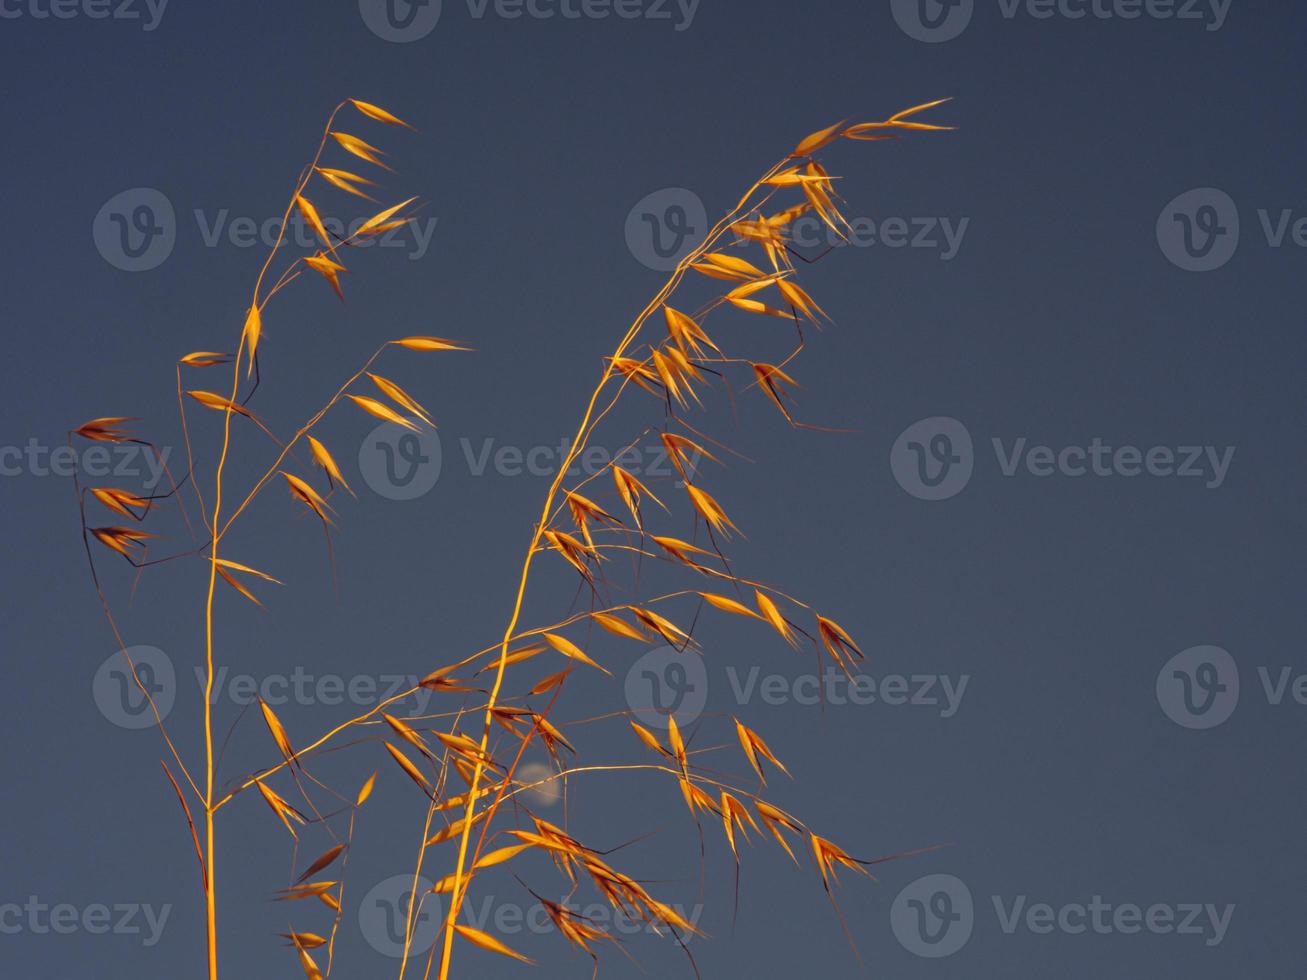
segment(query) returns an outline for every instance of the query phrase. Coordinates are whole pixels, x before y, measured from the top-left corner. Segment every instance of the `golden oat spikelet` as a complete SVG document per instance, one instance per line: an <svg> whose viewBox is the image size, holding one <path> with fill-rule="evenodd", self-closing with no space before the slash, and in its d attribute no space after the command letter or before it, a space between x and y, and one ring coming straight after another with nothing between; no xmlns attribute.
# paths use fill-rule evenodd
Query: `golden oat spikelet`
<svg viewBox="0 0 1307 980"><path fill-rule="evenodd" d="M360 189L355 185L375 186L375 182L348 171L333 168L315 167L315 172L333 186L350 194L376 203L375 199Z"/></svg>
<svg viewBox="0 0 1307 980"><path fill-rule="evenodd" d="M458 342L442 338L427 336L413 336L389 342L410 350L422 352L447 351L472 351L472 348L460 345Z"/></svg>
<svg viewBox="0 0 1307 980"><path fill-rule="evenodd" d="M137 420L131 417L102 417L87 422L73 430L74 434L91 441L116 442L126 441L131 438L130 434L121 428L124 423Z"/></svg>
<svg viewBox="0 0 1307 980"><path fill-rule="evenodd" d="M628 722L637 736L644 745L655 752L667 758L672 758L671 754L660 744L655 736L646 728L633 721L628 719Z"/></svg>
<svg viewBox="0 0 1307 980"><path fill-rule="evenodd" d="M271 707L260 697L258 702L266 725L284 759L289 763L294 759L295 753L285 728Z"/></svg>
<svg viewBox="0 0 1307 980"><path fill-rule="evenodd" d="M282 584L279 580L267 574L234 561L226 559L217 558L213 560L216 565L219 576L223 578L225 582L242 595L257 605L262 606L262 602L241 582L237 579L233 573L241 573L250 575L274 584Z"/></svg>
<svg viewBox="0 0 1307 980"><path fill-rule="evenodd" d="M728 532L734 529L738 534L738 529L731 521L714 497L686 481L685 488L696 511L709 525L713 530L725 537L729 536Z"/></svg>
<svg viewBox="0 0 1307 980"><path fill-rule="evenodd" d="M734 599L724 596L711 593L699 592L698 595L711 605L720 610L748 618L763 619L761 615Z"/></svg>
<svg viewBox="0 0 1307 980"><path fill-rule="evenodd" d="M383 155L383 151L361 139L350 134L338 131L331 131L329 135L347 152L357 157L389 171L393 170L379 158Z"/></svg>
<svg viewBox="0 0 1307 980"><path fill-rule="evenodd" d="M730 281L744 281L764 276L764 272L744 259L724 253L706 253L700 262L693 264L693 268L712 278L723 279Z"/></svg>
<svg viewBox="0 0 1307 980"><path fill-rule="evenodd" d="M292 496L302 502L312 510L326 526L333 523L329 516L330 508L320 494L302 479L285 471L281 471L283 476L286 480Z"/></svg>
<svg viewBox="0 0 1307 980"><path fill-rule="evenodd" d="M344 300L343 292L340 283L340 274L349 271L346 267L321 253L306 257L302 260L305 265L323 277L331 286L339 299Z"/></svg>
<svg viewBox="0 0 1307 980"><path fill-rule="evenodd" d="M399 212L414 202L418 198L410 198L372 216L355 230L354 237L363 238L376 235L399 225L390 222Z"/></svg>
<svg viewBox="0 0 1307 980"><path fill-rule="evenodd" d="M347 394L346 396L365 412L374 417L399 426L415 433L419 431L418 427L409 419L402 416L378 400L365 396Z"/></svg>
<svg viewBox="0 0 1307 980"><path fill-rule="evenodd" d="M314 463L322 468L326 473L330 482L339 485L353 496L356 496L344 478L339 466L325 446L311 434L307 436Z"/></svg>
<svg viewBox="0 0 1307 980"><path fill-rule="evenodd" d="M798 643L793 630L773 600L760 590L755 590L755 600L762 616L791 647L797 647Z"/></svg>
<svg viewBox="0 0 1307 980"><path fill-rule="evenodd" d="M865 876L872 877L863 864L849 855L837 845L814 834L810 834L811 847L827 891L831 890L831 883L836 880L837 867L847 867Z"/></svg>
<svg viewBox="0 0 1307 980"><path fill-rule="evenodd" d="M759 761L760 755L790 777L788 769L779 760L760 736L736 719L735 723L740 744L751 766L755 771L761 782L765 785L766 779Z"/></svg>
<svg viewBox="0 0 1307 980"><path fill-rule="evenodd" d="M847 120L841 120L840 122L811 134L800 142L791 154L792 157L807 157L838 139Z"/></svg>
<svg viewBox="0 0 1307 980"><path fill-rule="evenodd" d="M453 925L454 930L462 937L481 949L514 959L528 965L536 965L534 961L510 948L497 938L487 933L466 925Z"/></svg>
<svg viewBox="0 0 1307 980"><path fill-rule="evenodd" d="M688 644L691 638L686 632L670 620L651 610L635 606L629 606L629 610L642 624L652 631L658 634L670 645L677 646Z"/></svg>
<svg viewBox="0 0 1307 980"><path fill-rule="evenodd" d="M397 748L389 742L384 742L383 744L394 760L411 780L429 797L434 798L433 790L430 783L417 767Z"/></svg>
<svg viewBox="0 0 1307 980"><path fill-rule="evenodd" d="M292 837L298 839L298 834L292 825L292 821L301 825L307 824L307 818L292 806L262 781L255 783L257 789L269 807L276 814Z"/></svg>
<svg viewBox="0 0 1307 980"><path fill-rule="evenodd" d="M331 865L344 853L347 845L337 844L315 859L301 875L296 883L301 884Z"/></svg>
<svg viewBox="0 0 1307 980"><path fill-rule="evenodd" d="M230 363L231 356L225 353L208 351L196 351L186 355L179 359L179 363L193 367L209 367Z"/></svg>
<svg viewBox="0 0 1307 980"><path fill-rule="evenodd" d="M566 638L554 633L545 633L544 638L555 650L564 656L581 663L595 668L612 677L612 672L595 661L577 646Z"/></svg>
<svg viewBox="0 0 1307 980"><path fill-rule="evenodd" d="M798 860L790 845L781 832L782 829L798 834L806 833L806 828L797 820L784 811L761 800L754 800L754 806L764 824L797 866Z"/></svg>
<svg viewBox="0 0 1307 980"><path fill-rule="evenodd" d="M328 248L332 247L333 242L315 206L303 195L296 195L295 204L302 218L314 231Z"/></svg>
<svg viewBox="0 0 1307 980"><path fill-rule="evenodd" d="M120 515L135 519L140 519L132 508L137 508L143 513L150 508L152 501L130 491L117 488L90 488L90 493L102 504Z"/></svg>
<svg viewBox="0 0 1307 980"><path fill-rule="evenodd" d="M105 546L133 561L138 553L144 550L146 541L159 536L136 529L119 526L89 528L90 533Z"/></svg>
<svg viewBox="0 0 1307 980"><path fill-rule="evenodd" d="M655 502L666 512L667 507L637 478L619 466L613 465L613 478L618 493L630 512L638 528L643 529L640 505L642 497L647 496Z"/></svg>
<svg viewBox="0 0 1307 980"><path fill-rule="evenodd" d="M698 443L686 437L673 433L665 432L660 434L660 439L668 456L683 481L688 481L697 471L699 459L706 458L719 463L721 462Z"/></svg>
<svg viewBox="0 0 1307 980"><path fill-rule="evenodd" d="M218 411L228 411L252 419L253 415L247 409L225 397L211 392L200 390L190 390L185 393L205 407Z"/></svg>
<svg viewBox="0 0 1307 980"><path fill-rule="evenodd" d="M740 801L723 789L720 799L720 809L726 835L737 865L740 861L736 839L736 829L748 840L746 825L751 827L755 832L759 832L759 828L750 813Z"/></svg>
<svg viewBox="0 0 1307 980"><path fill-rule="evenodd" d="M419 418L428 425L434 428L435 424L422 406L398 385L387 379L369 371L368 376L380 391L397 404Z"/></svg>
<svg viewBox="0 0 1307 980"><path fill-rule="evenodd" d="M355 99L349 99L350 103L361 113L371 119L390 125L415 130L412 126L388 111L376 105Z"/></svg>
<svg viewBox="0 0 1307 980"><path fill-rule="evenodd" d="M307 949L315 949L327 944L328 940L325 938L313 933L300 932L279 934L281 938L285 938L293 944L297 944Z"/></svg>
<svg viewBox="0 0 1307 980"><path fill-rule="evenodd" d="M648 642L650 638L647 634L615 615L602 612L591 612L589 617L607 631L617 636L641 642Z"/></svg>
<svg viewBox="0 0 1307 980"><path fill-rule="evenodd" d="M360 807L364 805L373 793L378 775L378 771L374 771L363 784L358 793L355 800L355 808Z"/></svg>
<svg viewBox="0 0 1307 980"><path fill-rule="evenodd" d="M847 673L849 669L846 665L846 659L850 662L855 658L859 661L865 660L865 656L851 636L837 623L823 616L817 615L817 621L819 638L826 649Z"/></svg>

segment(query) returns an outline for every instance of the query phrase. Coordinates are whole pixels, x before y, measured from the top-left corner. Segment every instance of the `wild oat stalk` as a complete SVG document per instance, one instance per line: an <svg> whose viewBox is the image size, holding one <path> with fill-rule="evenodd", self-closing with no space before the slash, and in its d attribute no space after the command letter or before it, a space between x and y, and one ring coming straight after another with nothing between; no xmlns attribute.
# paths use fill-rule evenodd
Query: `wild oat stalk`
<svg viewBox="0 0 1307 980"><path fill-rule="evenodd" d="M282 439L247 407L259 384L259 346L267 304L306 269L317 273L340 295L345 249L407 222L414 198L379 212L346 237L335 237L306 194L314 179L369 201L372 180L321 163L329 145L388 171L381 149L334 126L347 107L390 127L408 124L377 106L351 99L333 110L313 159L300 176L283 216L282 231L257 277L235 353L195 352L179 359L176 390L189 470L167 493L145 496L121 488L77 486L84 541L95 587L120 649L127 650L96 569L92 540L139 568L186 557L206 561L204 767L199 782L184 762L146 686L130 667L183 782L163 766L183 809L199 862L206 913L208 977L218 977L216 814L251 788L294 839L293 868L303 826L322 829L332 844L277 894L280 902L318 901L330 911L329 929L283 933L309 980L330 976L342 912L344 877L359 811L373 793L375 771L357 793L345 797L311 775L305 765L353 728L390 733L385 753L426 798L399 977L406 974L424 902L450 895L450 909L422 968L448 980L456 941L530 963L500 939L459 921L469 889L479 875L530 851L550 856L572 895L586 882L617 911L669 935L684 948L696 925L604 859L605 854L531 812L525 793L582 775L637 771L657 774L676 784L702 836L702 816L718 818L738 872L740 843L765 829L797 864L789 835L806 842L829 897L839 867L863 873L876 861L860 860L736 781L716 777L693 751L669 713L666 742L623 712L564 725L551 719L575 670L609 670L568 635L590 625L629 642L670 645L686 657L700 656L693 628L704 608L764 624L794 649L806 642L848 673L864 655L846 629L797 598L735 573L722 548L737 529L700 474L705 460L719 462L704 442L723 447L687 420L707 389L720 384L733 398L732 375L765 396L791 426L817 428L796 419L788 397L808 326L819 327L826 313L798 283L788 228L811 213L842 239L849 229L833 179L816 156L838 140L871 141L944 128L917 119L943 100L912 107L880 122L833 126L813 134L758 179L672 274L619 340L591 394L565 458L547 491L520 570L512 612L499 642L431 672L417 688L398 694L297 749L274 710L260 700L261 714L281 759L218 790L213 703L217 582L258 604L253 586L278 580L219 552L225 536L266 487L281 477L292 497L317 519L330 544L335 490L351 491L329 450L312 433L330 410L347 400L371 416L412 430L431 423L430 415L402 387L370 370L390 345L416 351L461 351L469 348L439 337L417 336L389 341L287 439ZM671 518L672 508L614 460L568 488L568 473L620 402L648 396L660 416L626 447L656 429L686 495L694 527L688 541L651 528L644 504L651 501ZM537 557L549 555L579 580L591 607L545 626L522 628L521 619ZM726 353L705 326L733 312L773 319L794 333L794 346L772 362ZM564 760L578 751L562 730L622 719L653 759L640 765L582 765ZM204 525L198 545L160 560L148 557L151 535L139 525L166 502L174 502L190 527L181 489L189 483ZM224 478L237 427L251 427L278 446L274 461L233 508L224 512ZM222 427L208 504L197 480L186 399L221 414ZM563 937L599 965L598 946L619 940L563 903L554 903L533 892ZM619 588L637 596L643 562L659 562L708 583L625 603L611 598ZM323 241L319 251L295 259L270 287L264 284L284 241L284 227L296 210ZM736 719L733 734L761 789L767 785L764 764L789 774L763 737ZM91 421L70 432L70 439L141 443L124 428L131 419L112 416ZM545 657L561 657L560 669L506 695L509 668ZM690 314L677 297L692 272L728 285ZM184 387L182 373L222 365L232 369L226 395ZM422 895L419 886L431 852L456 840L452 869ZM538 741L553 762L551 775L534 781L516 778L526 750ZM427 715L405 714L402 704L422 689L449 697L449 709ZM94 501L132 524L91 526L86 508ZM504 805L529 819L530 829L498 825ZM619 558L630 561L630 580L621 583L603 567ZM323 489L291 469L319 467ZM325 815L317 800L325 792L344 805ZM691 617L687 628L671 618L678 607ZM192 801L200 809L203 842L193 817ZM774 203L778 194L797 198L789 207ZM494 675L488 692L476 678ZM322 877L339 864L338 879Z"/></svg>

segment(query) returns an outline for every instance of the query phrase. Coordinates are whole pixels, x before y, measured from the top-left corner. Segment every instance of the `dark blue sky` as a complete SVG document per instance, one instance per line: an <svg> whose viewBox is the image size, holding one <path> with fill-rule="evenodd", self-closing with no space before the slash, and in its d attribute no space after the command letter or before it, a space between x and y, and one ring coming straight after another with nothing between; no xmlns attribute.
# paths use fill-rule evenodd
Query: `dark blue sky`
<svg viewBox="0 0 1307 980"><path fill-rule="evenodd" d="M895 977L1292 977L1301 973L1303 652L1301 287L1307 256L1302 89L1307 10L1288 0L922 0L443 3L443 9L374 3L0 0L5 237L4 498L4 843L0 847L0 976L199 977L204 933L193 855L151 731L134 731L114 698L114 645L87 577L67 459L50 456L70 427L97 415L133 415L184 470L171 371L181 353L231 348L262 256L261 228L279 213L332 105L355 96L399 112L418 134L349 125L392 152L385 202L419 194L425 206L396 245L357 255L343 307L319 281L296 283L268 312L257 411L288 430L384 340L416 333L468 339L476 354L388 355L381 369L426 403L439 423L439 442L377 444L370 419L342 410L322 430L360 499L338 498L337 597L319 533L275 488L230 539L233 556L282 578L263 613L223 595L221 718L235 719L245 681L290 701L277 711L300 739L350 715L331 677L364 702L394 677L419 675L499 638L550 466L616 338L662 282L656 246L723 214L755 177L811 130L948 95L955 134L835 147L825 155L861 234L801 278L834 319L796 364L801 418L851 433L792 432L756 391L712 400L703 427L748 457L705 472L746 540L734 546L740 572L808 598L855 634L868 656L857 698L837 687L813 705L812 665L762 629L705 615L700 746L727 744L733 714L766 736L796 777L774 780L768 797L862 857L946 842L951 848L881 867L875 884L846 874L839 901L870 974ZM694 952L704 977L862 976L814 872L764 843L745 854L739 919L732 923L733 862L713 826L701 893L697 836L673 785L624 775L576 783L570 825L598 848L659 832L613 860L685 907L706 903ZM354 851L335 975L358 979L397 973L377 917L387 878L412 870L421 800L374 743L322 763L347 788L383 767ZM285 834L258 800L241 796L219 828L225 976L265 978L297 969L278 939L286 908L267 901L287 877ZM157 649L182 753L197 759L203 565L194 561L147 573L132 599L126 565L102 563L129 644ZM505 874L473 899L509 916L504 938L542 962L540 976L588 976L589 961L510 919L535 901ZM561 711L570 719L626 708L633 644L593 640L616 680L585 679ZM577 734L587 762L644 760L630 735L612 722ZM266 734L248 717L230 745L224 777L271 758ZM692 975L675 947L638 937L629 946L654 977ZM567 608L575 584L550 562L526 621ZM757 357L781 349L775 325L743 322L731 334ZM655 403L632 402L610 445L661 419ZM106 459L81 457L90 482L141 487L147 468L95 478ZM526 968L465 951L479 977L519 976ZM520 872L554 900L563 886L542 861ZM416 485L392 475L437 447ZM642 975L609 949L604 976ZM348 220L366 212L319 191ZM192 414L210 451L214 420ZM731 748L711 763L740 773Z"/></svg>

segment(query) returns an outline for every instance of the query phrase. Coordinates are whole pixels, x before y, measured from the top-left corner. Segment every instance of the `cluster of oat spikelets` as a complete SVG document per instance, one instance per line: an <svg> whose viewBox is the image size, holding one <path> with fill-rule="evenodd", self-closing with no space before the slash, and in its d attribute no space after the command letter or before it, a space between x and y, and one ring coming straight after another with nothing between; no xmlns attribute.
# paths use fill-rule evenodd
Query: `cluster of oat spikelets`
<svg viewBox="0 0 1307 980"><path fill-rule="evenodd" d="M218 958L215 817L246 790L253 789L295 841L311 827L333 841L277 898L285 903L320 903L329 925L284 933L310 980L330 976L341 915L346 867L358 816L375 786L375 771L358 792L344 797L307 774L307 763L345 731L360 728L380 729L388 758L418 789L426 805L400 976L410 964L414 929L426 901L448 894L450 910L423 967L447 980L456 940L529 963L499 938L458 921L469 889L483 873L531 851L549 856L572 893L587 884L620 912L684 943L696 926L581 840L531 812L527 791L583 774L643 770L675 782L693 819L718 821L738 870L741 843L765 831L798 864L792 841L806 844L828 894L839 867L866 874L867 864L761 797L768 765L789 774L763 737L736 719L734 734L760 789L756 792L710 774L690 752L674 718L667 717L667 742L626 716L631 732L650 753L647 765L581 765L555 713L574 670L609 670L568 635L591 623L630 643L671 645L687 657L699 655L692 629L677 624L678 607L695 623L703 607L766 625L793 648L806 641L846 672L864 655L846 629L788 594L735 574L722 549L736 527L700 472L705 460L717 462L688 416L702 405L700 392L739 373L796 427L789 396L807 325L819 325L826 313L798 283L788 231L801 216L814 215L841 239L848 229L834 181L816 155L837 140L884 140L909 131L945 130L916 118L939 101L910 108L883 121L830 127L811 135L749 188L738 204L681 263L619 341L588 401L571 448L547 493L523 561L513 613L500 642L430 673L419 686L449 697L449 709L422 717L404 716L405 691L298 748L273 710L260 701L262 716L282 759L217 790L212 697L205 697L206 760L199 781L184 763L157 709L154 717L182 780L163 762L192 834L207 911L209 978L216 978ZM382 149L336 128L337 117L349 108L386 127L408 127L400 118L370 103L350 99L335 109L284 213L283 228L295 210L322 241L315 254L298 257L268 286L268 272L284 243L280 236L259 273L235 353L196 351L178 361L176 388L189 469L165 491L149 496L114 487L78 487L84 540L97 592L120 648L125 648L95 565L93 540L138 568L187 557L207 564L205 695L213 691L216 582L259 604L253 588L278 579L218 552L230 527L277 477L330 538L336 489L352 493L330 450L312 433L329 411L347 401L370 416L410 429L433 424L429 413L399 385L371 370L389 347L428 352L467 351L461 343L425 335L388 341L287 439L277 435L248 406L259 384L259 349L268 303L305 270L318 274L339 296L348 248L406 223L415 198L381 210L344 237L333 234L306 193L314 180L371 202L374 180L322 163L329 145L388 172ZM653 531L647 503L671 515L674 507L615 461L568 488L568 471L620 400L646 397L660 416L655 428L680 479L694 528L687 539ZM518 626L535 561L551 555L580 580L591 607L545 627ZM733 310L774 320L795 333L795 345L782 359L767 362L727 354L708 331L709 317ZM688 588L631 603L611 604L605 562L625 555L667 563L712 589ZM224 475L236 426L249 426L278 446L276 460L237 503L224 509ZM144 520L165 503L175 503L187 522L186 493L193 495L203 526L199 545L181 554L152 559ZM222 420L211 494L198 485L186 408L188 398ZM537 896L562 937L599 963L598 949L617 938L569 907ZM69 439L150 444L128 431L129 417L105 417L73 429ZM690 314L672 304L690 273L728 284L723 293ZM519 763L532 743L542 746L554 764L547 778L517 779ZM227 395L184 385L183 375L229 364ZM516 696L505 689L509 668L555 658L561 669L523 681ZM417 893L424 871L447 842L456 845L446 874L425 894ZM314 798L326 791L345 804L335 822L325 817ZM131 523L92 526L86 512L96 504ZM506 802L529 830L497 820ZM797 198L786 207L774 201L779 194Z"/></svg>

